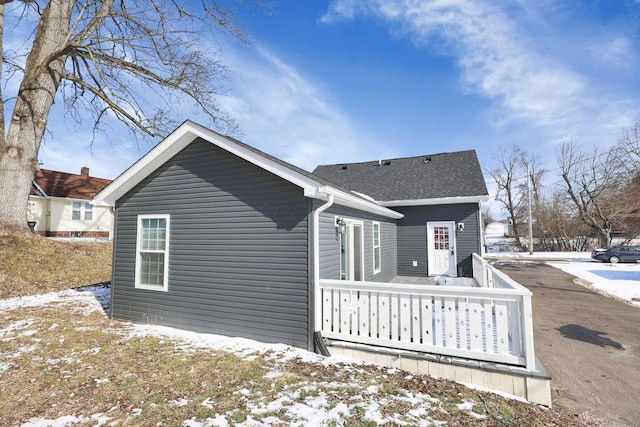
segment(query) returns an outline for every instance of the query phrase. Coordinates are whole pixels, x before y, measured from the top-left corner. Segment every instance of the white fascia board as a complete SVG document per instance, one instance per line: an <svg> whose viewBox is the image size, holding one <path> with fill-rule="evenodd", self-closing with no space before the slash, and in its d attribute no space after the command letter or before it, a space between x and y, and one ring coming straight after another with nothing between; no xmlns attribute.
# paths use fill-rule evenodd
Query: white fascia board
<svg viewBox="0 0 640 427"><path fill-rule="evenodd" d="M42 194L42 197L47 198L49 197L47 193L34 181L32 181L33 186L35 186L38 191Z"/></svg>
<svg viewBox="0 0 640 427"><path fill-rule="evenodd" d="M404 214L398 212L387 208L375 202L372 202L339 190L329 187L322 187L323 192L334 195L334 203L344 206L383 216L389 218L396 219L400 219L404 217Z"/></svg>
<svg viewBox="0 0 640 427"><path fill-rule="evenodd" d="M187 121L124 172L94 197L93 203L98 206L113 206L117 200L123 196L145 178L194 140L200 138L213 144L253 164L282 178L303 189L304 195L308 197L326 200L329 194L333 194L336 202L342 205L400 220L404 215L386 208L373 201L369 201L345 192L321 184L315 180L291 169L206 128L195 123Z"/></svg>
<svg viewBox="0 0 640 427"><path fill-rule="evenodd" d="M102 190L93 200L96 205L108 205L113 206L115 202L163 164L197 138L201 138L300 187L304 190L304 194L309 197L317 197L319 193L317 182L257 153L242 146L227 138L193 122L187 121L178 128Z"/></svg>
<svg viewBox="0 0 640 427"><path fill-rule="evenodd" d="M426 199L404 200L380 201L380 205L387 207L404 206L421 206L432 205L455 204L461 204L485 202L489 200L489 195L483 195L481 196L474 196L452 197L438 198Z"/></svg>

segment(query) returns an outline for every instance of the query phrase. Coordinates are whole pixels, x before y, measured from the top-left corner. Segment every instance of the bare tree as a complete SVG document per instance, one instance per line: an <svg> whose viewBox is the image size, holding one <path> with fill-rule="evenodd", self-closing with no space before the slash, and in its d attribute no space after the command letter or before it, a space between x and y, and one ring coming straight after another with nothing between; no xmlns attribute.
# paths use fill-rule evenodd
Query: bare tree
<svg viewBox="0 0 640 427"><path fill-rule="evenodd" d="M629 241L640 236L640 120L632 128L624 130L623 134L615 148L616 156L616 163L619 169L627 178L627 184L623 186L622 192L623 196L621 199L623 212L621 221L619 225L620 231L625 238Z"/></svg>
<svg viewBox="0 0 640 427"><path fill-rule="evenodd" d="M565 142L560 146L559 157L559 163L565 189L577 212L578 216L583 223L588 226L593 234L598 237L601 246L605 247L610 245L612 225L619 221L623 212L621 195L624 188L625 175L621 174L618 165L615 148L605 151L596 149L589 155L580 150L575 142Z"/></svg>
<svg viewBox="0 0 640 427"><path fill-rule="evenodd" d="M637 175L640 170L640 122L639 120L632 128L623 130L623 134L616 148L616 161L619 167L624 170L630 175L634 177Z"/></svg>
<svg viewBox="0 0 640 427"><path fill-rule="evenodd" d="M507 213L510 222L513 228L513 235L518 245L522 245L521 236L521 226L527 222L528 192L527 173L531 174L533 196L535 204L539 204L542 188L542 180L546 171L539 166L537 157L524 151L514 144L509 151L502 147L496 159L498 166L488 172L497 185L496 200L500 202Z"/></svg>
<svg viewBox="0 0 640 427"><path fill-rule="evenodd" d="M534 235L537 236L537 248L541 251L585 251L590 249L590 229L575 214L575 209L572 203L566 196L566 191L562 190L558 190L543 199L536 207L535 211L536 225Z"/></svg>
<svg viewBox="0 0 640 427"><path fill-rule="evenodd" d="M8 78L20 78L20 84L16 94L0 93L0 207L0 233L26 233L27 200L33 178L38 169L38 154L50 111L57 97L61 95L68 114L84 121L88 114L94 123L94 130L99 130L104 121L115 117L125 123L131 130L152 137L163 135L183 119L170 114L177 97L185 97L207 114L217 129L227 131L234 125L220 110L215 100L224 66L203 42L205 34L212 29L223 30L243 40L232 13L232 1L208 0L193 2L174 0L143 0L115 2L111 0L42 0L18 1L0 0L0 42L2 46L2 89L6 88ZM28 24L34 26L32 46L26 57L12 56L4 44L3 35L9 21L13 29Z"/></svg>

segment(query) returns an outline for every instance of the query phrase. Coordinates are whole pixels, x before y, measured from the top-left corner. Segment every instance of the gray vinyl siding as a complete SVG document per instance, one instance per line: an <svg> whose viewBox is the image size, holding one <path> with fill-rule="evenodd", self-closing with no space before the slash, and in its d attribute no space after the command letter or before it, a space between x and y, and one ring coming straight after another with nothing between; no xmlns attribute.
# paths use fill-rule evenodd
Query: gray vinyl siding
<svg viewBox="0 0 640 427"><path fill-rule="evenodd" d="M361 220L363 224L365 281L388 282L397 276L397 241L395 220L337 205L335 205L320 214L320 279L340 279L340 253L339 240L335 226L335 217L342 217L357 220ZM380 222L381 271L374 274L373 261L373 222ZM322 203L316 203L317 208Z"/></svg>
<svg viewBox="0 0 640 427"><path fill-rule="evenodd" d="M115 245L112 312L114 318L137 322L164 325L184 329L288 344L309 349L308 220L310 204L300 188L207 142L199 140L192 143L166 163L118 201ZM170 230L168 292L138 289L134 287L137 218L138 214L170 214Z"/></svg>
<svg viewBox="0 0 640 427"><path fill-rule="evenodd" d="M393 207L399 212L403 213L405 217L398 221L398 274L408 276L428 276L427 249L427 221L449 221L462 222L466 225L463 232L457 231L456 236L457 276L472 277L472 261L471 254L475 252L480 254L481 248L478 219L478 204L458 204L427 206ZM417 267L413 267L413 261L417 261Z"/></svg>

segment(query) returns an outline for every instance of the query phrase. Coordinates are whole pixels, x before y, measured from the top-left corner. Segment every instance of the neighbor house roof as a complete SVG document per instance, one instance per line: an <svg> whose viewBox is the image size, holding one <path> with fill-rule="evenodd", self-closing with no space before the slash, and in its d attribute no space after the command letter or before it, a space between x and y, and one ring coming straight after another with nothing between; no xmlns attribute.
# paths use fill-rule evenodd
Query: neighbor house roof
<svg viewBox="0 0 640 427"><path fill-rule="evenodd" d="M45 169L40 169L36 174L30 194L39 196L90 200L98 193L108 185L112 181L107 179L56 171Z"/></svg>
<svg viewBox="0 0 640 427"><path fill-rule="evenodd" d="M402 218L404 215L380 205L368 197L353 192L324 178L315 175L234 139L219 134L203 126L187 120L162 141L124 172L94 198L94 203L112 205L154 171L192 142L199 139L206 141L223 149L302 188L305 196L326 200L331 194L336 203L385 216L391 218Z"/></svg>
<svg viewBox="0 0 640 427"><path fill-rule="evenodd" d="M461 203L488 199L488 192L475 150L466 151L451 152L419 156L358 163L346 163L319 166L315 169L314 174L337 183L337 184L372 197L383 205L388 206L410 205L438 203Z"/></svg>

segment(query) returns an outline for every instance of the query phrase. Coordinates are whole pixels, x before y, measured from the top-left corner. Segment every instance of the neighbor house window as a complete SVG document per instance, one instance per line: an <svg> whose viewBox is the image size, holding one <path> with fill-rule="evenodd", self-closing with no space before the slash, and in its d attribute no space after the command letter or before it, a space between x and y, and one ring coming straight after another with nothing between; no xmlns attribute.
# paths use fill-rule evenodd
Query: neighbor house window
<svg viewBox="0 0 640 427"><path fill-rule="evenodd" d="M373 261L374 273L381 272L381 261L380 238L380 223L376 222L373 222Z"/></svg>
<svg viewBox="0 0 640 427"><path fill-rule="evenodd" d="M93 215L92 206L90 203L74 201L72 203L72 220L92 220Z"/></svg>
<svg viewBox="0 0 640 427"><path fill-rule="evenodd" d="M136 271L135 287L139 288L155 290L168 290L168 262L169 232L170 220L169 215L138 215Z"/></svg>
<svg viewBox="0 0 640 427"><path fill-rule="evenodd" d="M84 211L84 219L87 220L92 220L92 205L89 203L85 203L84 206L85 210Z"/></svg>

